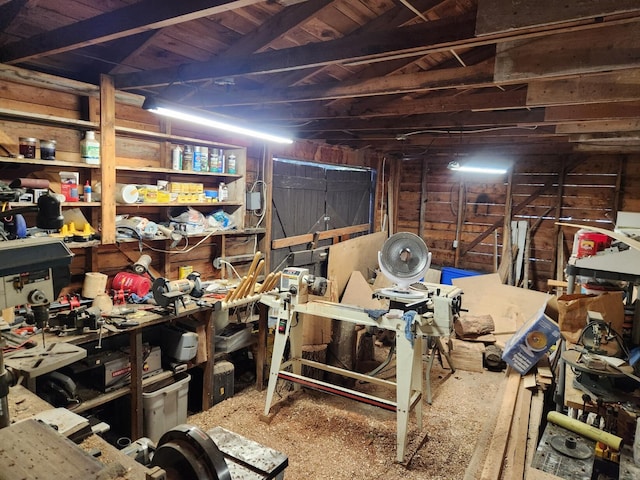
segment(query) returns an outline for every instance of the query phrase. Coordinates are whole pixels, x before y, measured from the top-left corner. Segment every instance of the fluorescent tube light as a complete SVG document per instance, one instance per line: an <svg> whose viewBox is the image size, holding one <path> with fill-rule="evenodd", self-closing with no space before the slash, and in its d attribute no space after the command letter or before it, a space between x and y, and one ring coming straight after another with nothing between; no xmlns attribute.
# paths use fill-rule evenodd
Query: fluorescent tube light
<svg viewBox="0 0 640 480"><path fill-rule="evenodd" d="M160 115L222 130L229 132L278 143L289 144L293 143L292 139L233 124L226 121L207 116L207 112L195 112L191 113L187 110L179 107L159 104L157 100L147 96L141 108Z"/></svg>
<svg viewBox="0 0 640 480"><path fill-rule="evenodd" d="M453 161L449 163L447 168L454 171L474 173L499 174L503 174L507 173L507 168L501 167L490 167L467 165L460 165L457 161Z"/></svg>

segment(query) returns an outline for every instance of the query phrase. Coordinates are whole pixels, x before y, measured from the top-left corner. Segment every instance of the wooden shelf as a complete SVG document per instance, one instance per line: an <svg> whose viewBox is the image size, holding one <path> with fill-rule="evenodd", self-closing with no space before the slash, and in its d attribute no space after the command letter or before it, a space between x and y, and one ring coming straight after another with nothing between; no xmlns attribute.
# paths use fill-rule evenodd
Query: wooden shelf
<svg viewBox="0 0 640 480"><path fill-rule="evenodd" d="M131 389L129 385L113 391L105 393L95 389L80 386L79 391L79 396L86 396L89 400L85 400L76 407L69 409L76 413L82 413L100 406L122 397L130 393ZM175 374L171 371L164 371L142 380L142 388L148 386L160 381L170 378Z"/></svg>
<svg viewBox="0 0 640 480"><path fill-rule="evenodd" d="M160 173L170 175L193 175L202 176L223 177L235 179L239 179L243 175L237 174L207 172L184 170L177 170L155 167L144 167L122 166L116 166L116 171L129 171L140 172L141 170L147 173Z"/></svg>
<svg viewBox="0 0 640 480"><path fill-rule="evenodd" d="M123 136L127 136L147 138L155 140L163 140L174 143L183 144L192 144L224 149L234 149L245 148L241 146L217 142L214 142L193 137L186 137L145 130L136 129L120 126L116 126L115 129L116 133Z"/></svg>
<svg viewBox="0 0 640 480"><path fill-rule="evenodd" d="M28 159L24 158L0 156L0 162L7 163L11 163L24 165L47 166L54 166L74 168L79 168L98 169L102 166L78 162L72 162L56 160Z"/></svg>
<svg viewBox="0 0 640 480"><path fill-rule="evenodd" d="M179 203L172 202L168 203L138 203L126 204L117 203L117 208L124 207L176 207L180 206L189 207L198 207L235 206L240 207L244 204L241 202L208 202L196 203L192 202L186 203Z"/></svg>
<svg viewBox="0 0 640 480"><path fill-rule="evenodd" d="M48 125L62 126L79 128L85 130L99 130L100 127L98 122L94 122L71 118L28 112L20 111L4 108L0 108L0 117L5 117L36 123Z"/></svg>
<svg viewBox="0 0 640 480"><path fill-rule="evenodd" d="M99 202L87 202L80 201L76 202L62 202L61 207L98 207L102 204ZM13 208L32 206L36 206L36 203L30 202L10 202L10 206Z"/></svg>

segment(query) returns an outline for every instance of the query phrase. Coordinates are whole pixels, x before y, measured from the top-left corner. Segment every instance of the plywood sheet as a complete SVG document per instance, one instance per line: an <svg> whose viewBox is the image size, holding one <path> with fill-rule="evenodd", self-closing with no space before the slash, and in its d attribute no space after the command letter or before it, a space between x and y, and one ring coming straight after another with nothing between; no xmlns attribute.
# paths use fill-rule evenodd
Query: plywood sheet
<svg viewBox="0 0 640 480"><path fill-rule="evenodd" d="M542 305L545 305L551 296L545 293L506 285L502 284L498 273L483 275L453 279L453 284L463 289L462 307L469 310L470 315L491 315L495 324L495 335L503 340L510 337L516 330L539 311Z"/></svg>
<svg viewBox="0 0 640 480"><path fill-rule="evenodd" d="M335 282L339 298L345 289L352 272L357 270L361 272L366 279L369 275L369 271L378 267L377 255L387 237L387 232L379 232L355 238L333 245L329 249L328 272L329 279Z"/></svg>
<svg viewBox="0 0 640 480"><path fill-rule="evenodd" d="M372 298L373 290L371 286L364 277L361 272L356 270L352 273L342 298L341 303L360 307L368 309L378 309L383 308L382 302L380 300Z"/></svg>

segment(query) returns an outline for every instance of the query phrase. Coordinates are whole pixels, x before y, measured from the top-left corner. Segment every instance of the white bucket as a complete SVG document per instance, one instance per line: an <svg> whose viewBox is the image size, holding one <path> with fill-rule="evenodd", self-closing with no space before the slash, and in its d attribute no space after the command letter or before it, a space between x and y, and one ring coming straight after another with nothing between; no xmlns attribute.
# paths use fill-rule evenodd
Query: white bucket
<svg viewBox="0 0 640 480"><path fill-rule="evenodd" d="M137 187L132 184L116 184L115 196L117 203L129 204L133 204L137 202L139 197L139 193Z"/></svg>
<svg viewBox="0 0 640 480"><path fill-rule="evenodd" d="M86 272L83 285L82 296L85 298L96 298L97 295L105 292L108 276L104 274L97 272Z"/></svg>

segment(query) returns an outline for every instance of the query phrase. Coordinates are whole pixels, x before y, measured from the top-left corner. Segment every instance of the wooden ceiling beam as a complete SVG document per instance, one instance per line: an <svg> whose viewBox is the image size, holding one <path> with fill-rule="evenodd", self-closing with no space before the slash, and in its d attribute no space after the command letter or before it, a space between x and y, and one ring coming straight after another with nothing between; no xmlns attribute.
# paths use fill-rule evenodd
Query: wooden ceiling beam
<svg viewBox="0 0 640 480"><path fill-rule="evenodd" d="M258 3L263 0L194 0L187 2L178 2L170 0L143 0L134 4L81 21L30 37L24 40L4 45L0 51L0 62L10 64L15 64L42 57L66 52L87 46L106 42L150 30L162 28Z"/></svg>
<svg viewBox="0 0 640 480"><path fill-rule="evenodd" d="M496 83L517 79L523 81L554 77L571 76L640 67L640 57L637 52L637 40L640 36L640 22L637 21L629 24L605 26L598 30L598 42L593 42L593 31L579 31L555 34L533 39L507 41L497 45L495 79Z"/></svg>
<svg viewBox="0 0 640 480"><path fill-rule="evenodd" d="M477 35L492 34L540 26L544 26L585 19L636 11L640 11L640 6L636 0L582 0L578 1L538 0L533 2L506 0L478 0L478 20L476 30Z"/></svg>
<svg viewBox="0 0 640 480"><path fill-rule="evenodd" d="M470 128L485 128L495 126L511 126L534 127L544 124L544 113L543 109L497 112L466 112L455 114L428 114L416 115L400 118L395 117L391 118L360 119L356 118L349 119L325 120L315 121L297 128L300 132L317 130L326 131L357 130L369 130L373 129L386 130L403 130L450 129L453 133Z"/></svg>
<svg viewBox="0 0 640 480"><path fill-rule="evenodd" d="M521 109L526 108L526 88L504 92L499 90L481 89L479 93L465 94L448 94L416 99L396 98L392 95L388 95L382 98L387 102L379 102L373 107L370 97L343 105L326 105L319 102L295 103L283 105L237 106L215 110L220 113L267 122L280 121L303 122L311 120L350 118L356 117L361 119L382 117L445 113L467 111L487 111Z"/></svg>
<svg viewBox="0 0 640 480"><path fill-rule="evenodd" d="M476 18L470 15L466 15L461 18L443 20L374 32L365 33L332 40L234 58L228 58L223 61L200 62L150 71L122 74L115 76L117 88L126 89L159 86L173 82L177 78L185 82L239 75L260 74L298 70L306 68L369 59L382 55L402 53L416 55L416 51L444 51L461 42L471 42Z"/></svg>
<svg viewBox="0 0 640 480"><path fill-rule="evenodd" d="M25 6L30 0L10 0L10 1L0 6L0 31L4 31L13 21L19 13Z"/></svg>
<svg viewBox="0 0 640 480"><path fill-rule="evenodd" d="M364 97L446 89L451 88L476 88L493 86L493 60L473 66L436 70L361 80L334 82L330 84L315 84L276 90L262 90L254 92L248 91L230 94L216 93L211 94L203 93L187 105L202 107L279 103Z"/></svg>
<svg viewBox="0 0 640 480"><path fill-rule="evenodd" d="M563 134L577 134L584 133L607 132L632 132L640 130L640 111L638 111L636 119L618 120L604 120L588 121L564 124L560 124L556 126L556 132Z"/></svg>
<svg viewBox="0 0 640 480"><path fill-rule="evenodd" d="M627 70L589 75L576 78L552 80L531 81L528 86L527 105L532 106L546 106L613 102L640 101L640 69Z"/></svg>
<svg viewBox="0 0 640 480"><path fill-rule="evenodd" d="M640 117L640 101L632 101L630 102L602 103L569 105L565 106L550 106L545 109L545 121L552 122L576 120L594 120L632 118Z"/></svg>

